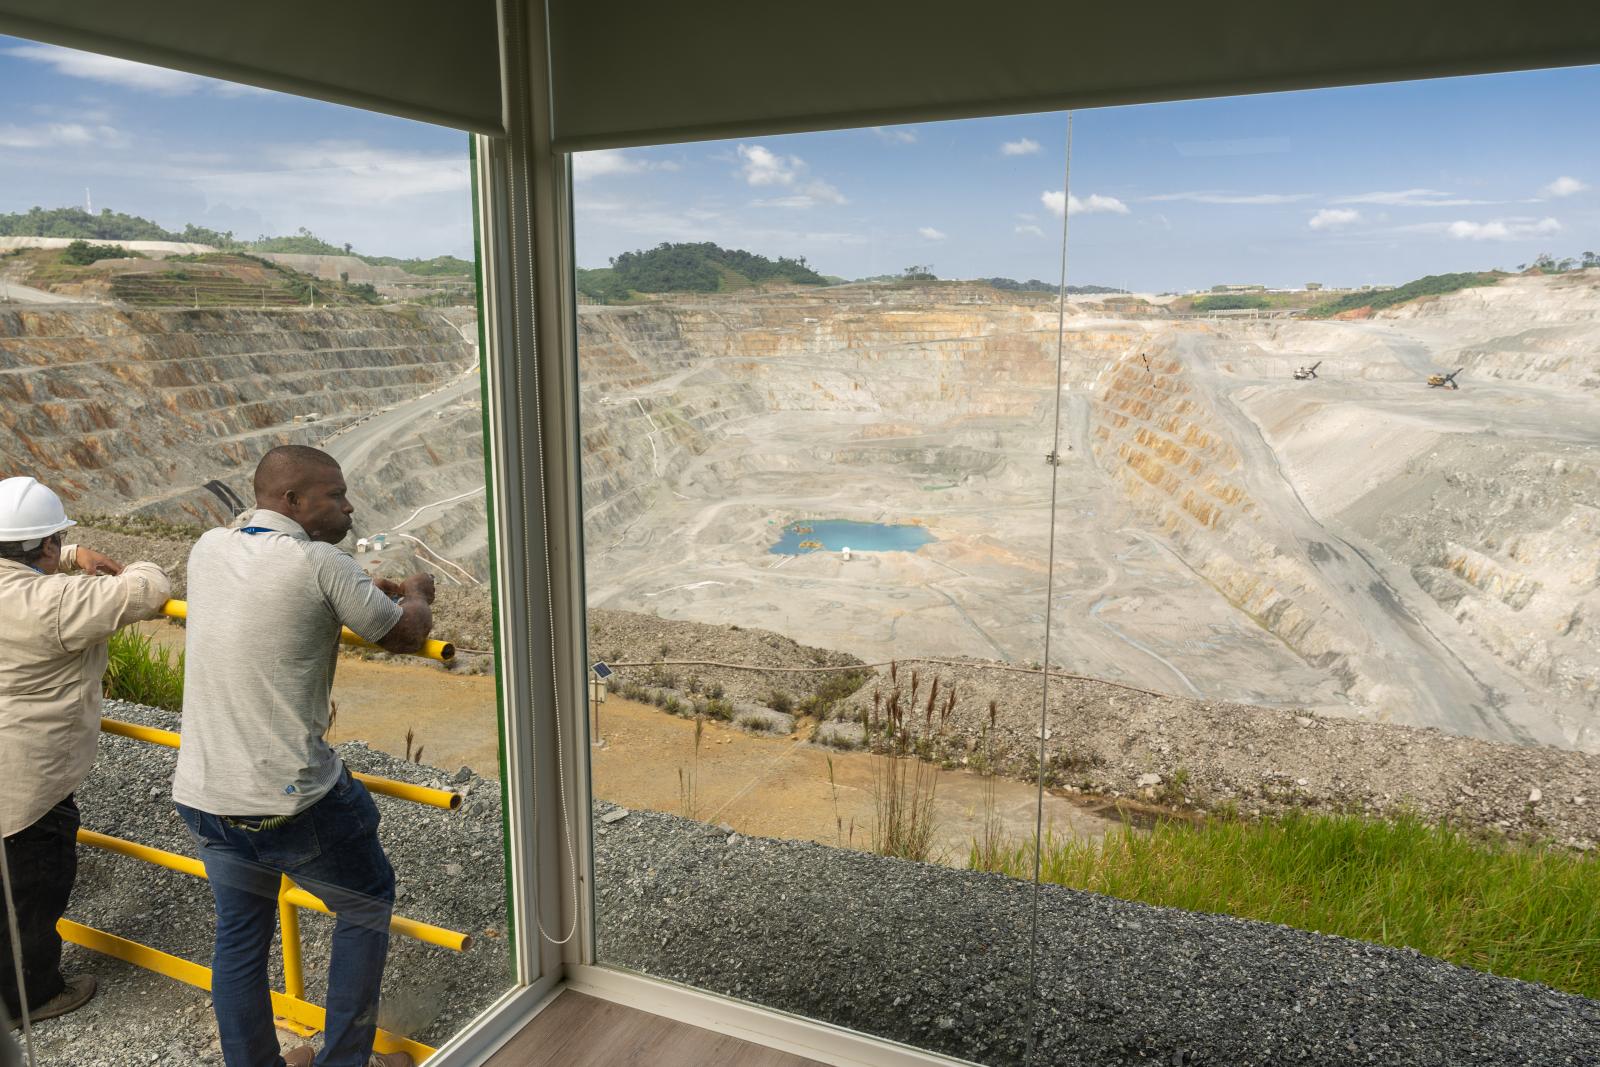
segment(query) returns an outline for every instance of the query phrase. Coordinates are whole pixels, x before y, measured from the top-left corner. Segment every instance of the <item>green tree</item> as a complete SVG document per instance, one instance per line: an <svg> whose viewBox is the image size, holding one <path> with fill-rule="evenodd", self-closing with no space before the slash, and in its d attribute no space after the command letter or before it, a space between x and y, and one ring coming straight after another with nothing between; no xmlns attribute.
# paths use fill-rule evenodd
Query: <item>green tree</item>
<svg viewBox="0 0 1600 1067"><path fill-rule="evenodd" d="M92 244L82 240L74 240L62 251L61 258L62 262L77 266L85 266L100 260L123 258L143 258L139 253L128 250L118 245Z"/></svg>

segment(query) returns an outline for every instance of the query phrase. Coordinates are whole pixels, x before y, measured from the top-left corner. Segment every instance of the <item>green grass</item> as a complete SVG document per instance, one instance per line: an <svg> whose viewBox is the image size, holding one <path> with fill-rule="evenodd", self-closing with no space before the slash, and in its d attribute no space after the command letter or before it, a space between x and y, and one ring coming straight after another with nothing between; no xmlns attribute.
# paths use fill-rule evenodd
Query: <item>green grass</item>
<svg viewBox="0 0 1600 1067"><path fill-rule="evenodd" d="M1323 318L1344 312L1369 307L1376 311L1426 296L1440 295L1468 288L1494 285L1507 275L1500 272L1468 272L1426 276L1388 290L1348 293L1334 300L1319 304L1307 312L1308 317Z"/></svg>
<svg viewBox="0 0 1600 1067"><path fill-rule="evenodd" d="M1224 310L1264 309L1272 306L1263 294L1218 294L1199 297L1193 300L1192 309L1197 312L1219 311Z"/></svg>
<svg viewBox="0 0 1600 1067"><path fill-rule="evenodd" d="M1321 290L1311 291L1230 293L1214 293L1180 298L1170 306L1176 311L1202 312L1237 309L1285 310L1317 308L1338 299L1338 294Z"/></svg>
<svg viewBox="0 0 1600 1067"><path fill-rule="evenodd" d="M1103 846L1047 835L1042 866L1043 880L1121 898L1196 911L1217 912L1419 951L1464 966L1600 999L1600 860L1533 846L1484 842L1407 817L1384 823L1350 816L1296 815L1264 823L1212 822L1198 828L1170 821L1147 832L1127 831L1107 835ZM1032 842L1007 845L997 869L1017 878L1033 877Z"/></svg>
<svg viewBox="0 0 1600 1067"><path fill-rule="evenodd" d="M149 636L128 627L114 634L109 641L109 662L104 683L105 696L172 711L181 711L184 685L184 652L175 653L156 644Z"/></svg>

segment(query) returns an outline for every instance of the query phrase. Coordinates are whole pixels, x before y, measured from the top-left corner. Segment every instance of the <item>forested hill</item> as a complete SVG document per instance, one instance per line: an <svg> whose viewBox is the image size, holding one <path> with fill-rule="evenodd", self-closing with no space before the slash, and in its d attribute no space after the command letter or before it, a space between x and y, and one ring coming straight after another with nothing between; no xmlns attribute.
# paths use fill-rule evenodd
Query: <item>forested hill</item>
<svg viewBox="0 0 1600 1067"><path fill-rule="evenodd" d="M0 236L22 236L79 239L94 241L158 241L202 244L233 252L264 252L354 256L374 266L394 266L416 275L472 275L473 263L448 255L427 259L364 255L354 250L350 244L336 245L321 239L303 227L295 234L284 236L261 236L253 240L237 239L232 231L221 232L187 223L182 230L170 230L146 218L103 209L97 216L77 207L50 209L35 207L26 212L0 214Z"/></svg>
<svg viewBox="0 0 1600 1067"><path fill-rule="evenodd" d="M0 214L0 236L27 236L95 240L133 240L182 242L212 244L232 240L232 236L190 224L182 231L171 231L148 219L105 209L97 216L78 208L44 209L36 206L26 212Z"/></svg>
<svg viewBox="0 0 1600 1067"><path fill-rule="evenodd" d="M603 304L625 302L636 293L699 292L722 292L772 284L823 285L828 281L809 266L803 258L780 257L775 260L748 251L725 249L711 242L694 243L663 243L652 249L626 252L611 259L611 267L577 271L579 291Z"/></svg>

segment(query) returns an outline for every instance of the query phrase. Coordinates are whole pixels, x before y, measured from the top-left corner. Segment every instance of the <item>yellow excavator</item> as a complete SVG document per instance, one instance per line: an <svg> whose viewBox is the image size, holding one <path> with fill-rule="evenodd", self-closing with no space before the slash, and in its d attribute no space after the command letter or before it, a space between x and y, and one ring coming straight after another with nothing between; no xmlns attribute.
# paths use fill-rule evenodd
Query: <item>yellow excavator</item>
<svg viewBox="0 0 1600 1067"><path fill-rule="evenodd" d="M1302 366L1296 369L1293 373L1293 379L1299 381L1315 379L1318 377L1316 371L1322 361L1320 360L1309 366Z"/></svg>
<svg viewBox="0 0 1600 1067"><path fill-rule="evenodd" d="M1443 374L1433 374L1428 377L1427 384L1430 388L1442 388L1459 389L1459 385L1454 379L1466 368L1462 367L1447 375Z"/></svg>

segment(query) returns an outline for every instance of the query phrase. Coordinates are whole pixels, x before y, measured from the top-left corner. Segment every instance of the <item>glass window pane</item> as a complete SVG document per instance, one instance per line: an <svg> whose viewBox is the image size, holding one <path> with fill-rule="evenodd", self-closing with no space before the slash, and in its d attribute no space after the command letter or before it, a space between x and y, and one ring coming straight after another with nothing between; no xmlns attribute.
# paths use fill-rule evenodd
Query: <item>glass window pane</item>
<svg viewBox="0 0 1600 1067"><path fill-rule="evenodd" d="M1593 154L1530 115L1567 115L1597 87L1590 69L1082 112L1069 191L1062 186L1060 115L590 154L575 158L591 653L616 667L595 733L597 919L601 960L984 1062L1111 1061L1134 1047L1155 1059L1230 1062L1273 1048L1333 1047L1380 1024L1416 1059L1444 1047L1466 1060L1485 1003L1499 1004L1496 1056L1535 1046L1552 1059L1594 1050L1593 910L1562 905L1593 890L1594 664L1585 624L1593 579L1593 297ZM969 847L914 866L879 859L886 776L911 797L936 774L937 845ZM1054 457L1055 282L1062 216L1071 217L1059 451ZM797 681L847 654L872 674L838 701ZM885 704L899 683L911 760L886 759ZM1050 710L1040 731L1045 579L1053 578ZM766 265L802 254L832 285ZM901 523L932 539L917 547L887 540ZM991 811L1003 820L999 847L982 848ZM952 870L973 861L1016 881Z"/></svg>
<svg viewBox="0 0 1600 1067"><path fill-rule="evenodd" d="M78 976L98 976L100 990L82 1013L40 1023L33 1033L41 1064L91 1062L112 1033L142 1062L221 1063L218 1025L202 983L213 963L217 907L273 933L269 985L305 1003L279 1007L282 1048L325 1041L307 1021L329 1001L330 956L346 960L345 1001L364 996L349 975L382 976L379 1046L426 1054L510 988L495 666L468 143L455 132L8 38L0 78L26 124L7 128L0 210L0 475L34 478L76 523L62 536L77 558L0 559L7 612L0 713L0 817L7 833L42 833L59 814L58 856L28 855L11 867L29 904L59 890L53 914L23 909L23 941L45 939L65 907L64 958L28 960L35 1010ZM136 943L170 955L162 973L120 961ZM341 621L388 649L338 642ZM150 1003L171 1005L159 1030L146 1026ZM369 933L397 920L386 950ZM349 919L340 933L317 899ZM336 987L329 1033L341 1031ZM216 1014L244 1017L224 996Z"/></svg>
<svg viewBox="0 0 1600 1067"><path fill-rule="evenodd" d="M1039 693L1048 520L1047 428L1057 320L1053 286L1038 282L1009 289L939 279L938 259L966 236L942 231L944 186L922 173L936 141L968 135L956 124L575 157L590 653L613 670L592 713L599 960L986 1064L1020 1062L1026 1046L1031 868L1019 879L968 870L975 844L999 855L1033 836L1038 791L1029 780L1039 718ZM1029 187L1060 173L1059 150L1019 165ZM683 234L661 220L668 208L707 218ZM1051 796L1052 822L1063 827L1080 818L1073 804ZM880 195L889 186L915 208L892 209ZM1006 529L996 515L1026 517ZM1050 215L1034 190L1031 210Z"/></svg>
<svg viewBox="0 0 1600 1067"><path fill-rule="evenodd" d="M1582 70L1084 112L1078 115L1071 244L1076 282L1129 276L1140 300L1075 298L1068 343L1088 371L1067 422L1084 433L1088 463L1064 469L1055 642L1069 671L1051 775L1124 821L1095 847L1047 839L1040 896L1040 1063L1071 1053L1095 1063L1137 1046L1152 1058L1227 1062L1374 1039L1379 1030L1401 1060L1556 1058L1594 1054L1593 914L1557 904L1595 883L1587 781L1595 774L1592 695L1573 682L1594 664L1560 630L1585 614L1592 576L1555 578L1568 561L1592 557L1593 395L1579 370L1593 341L1594 275L1565 228L1593 211L1565 159L1564 100L1593 98L1597 72ZM1492 1038L1457 1024L1503 1004ZM1108 327L1121 336L1096 352L1093 337Z"/></svg>

